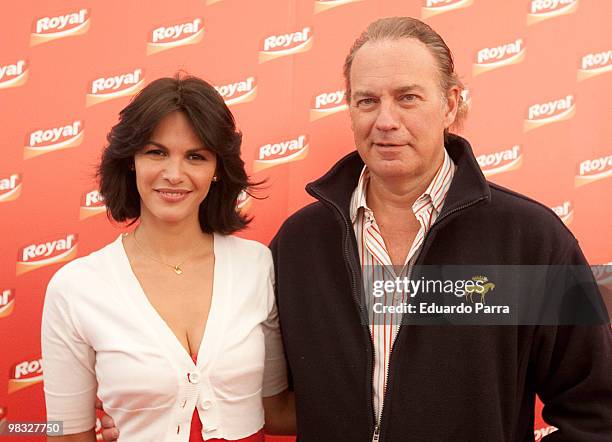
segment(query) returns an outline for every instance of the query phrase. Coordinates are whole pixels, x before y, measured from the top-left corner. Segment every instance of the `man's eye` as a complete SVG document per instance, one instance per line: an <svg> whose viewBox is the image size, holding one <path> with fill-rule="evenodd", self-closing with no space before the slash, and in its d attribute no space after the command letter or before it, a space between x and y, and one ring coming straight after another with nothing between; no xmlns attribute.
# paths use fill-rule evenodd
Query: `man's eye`
<svg viewBox="0 0 612 442"><path fill-rule="evenodd" d="M417 96L412 94L407 94L402 96L401 95L401 100L405 102L412 102L416 100L417 98Z"/></svg>
<svg viewBox="0 0 612 442"><path fill-rule="evenodd" d="M371 98L364 98L357 101L357 106L369 106L374 104L375 103L375 99Z"/></svg>

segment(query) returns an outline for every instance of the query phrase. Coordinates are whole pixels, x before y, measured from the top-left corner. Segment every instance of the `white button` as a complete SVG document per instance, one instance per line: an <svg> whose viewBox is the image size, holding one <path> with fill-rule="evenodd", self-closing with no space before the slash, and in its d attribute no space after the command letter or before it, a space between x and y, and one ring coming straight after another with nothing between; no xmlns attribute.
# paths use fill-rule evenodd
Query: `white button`
<svg viewBox="0 0 612 442"><path fill-rule="evenodd" d="M190 383L195 384L199 383L200 378L199 373L195 372L190 372L192 373L188 373L188 379Z"/></svg>
<svg viewBox="0 0 612 442"><path fill-rule="evenodd" d="M203 409L206 410L210 409L212 405L212 402L208 400L203 400L201 404Z"/></svg>

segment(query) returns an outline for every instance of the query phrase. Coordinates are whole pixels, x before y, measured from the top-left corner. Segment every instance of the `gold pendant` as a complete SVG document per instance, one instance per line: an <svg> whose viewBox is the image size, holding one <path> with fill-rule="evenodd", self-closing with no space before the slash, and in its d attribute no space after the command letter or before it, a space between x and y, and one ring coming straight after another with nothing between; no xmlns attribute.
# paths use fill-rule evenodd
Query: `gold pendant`
<svg viewBox="0 0 612 442"><path fill-rule="evenodd" d="M177 266L174 266L174 272L179 275L181 275L183 272L179 265L175 265Z"/></svg>

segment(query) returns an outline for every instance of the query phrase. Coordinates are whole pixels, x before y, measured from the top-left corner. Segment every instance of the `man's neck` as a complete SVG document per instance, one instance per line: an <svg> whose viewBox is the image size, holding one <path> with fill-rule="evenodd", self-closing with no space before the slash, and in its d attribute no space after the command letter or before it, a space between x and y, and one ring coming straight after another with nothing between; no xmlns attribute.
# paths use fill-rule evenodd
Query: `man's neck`
<svg viewBox="0 0 612 442"><path fill-rule="evenodd" d="M442 164L442 162L435 168L430 169L427 173L411 178L402 178L394 179L382 178L370 173L369 182L367 188L366 197L368 206L376 214L377 212L412 212L412 207L415 201L423 194L434 178Z"/></svg>

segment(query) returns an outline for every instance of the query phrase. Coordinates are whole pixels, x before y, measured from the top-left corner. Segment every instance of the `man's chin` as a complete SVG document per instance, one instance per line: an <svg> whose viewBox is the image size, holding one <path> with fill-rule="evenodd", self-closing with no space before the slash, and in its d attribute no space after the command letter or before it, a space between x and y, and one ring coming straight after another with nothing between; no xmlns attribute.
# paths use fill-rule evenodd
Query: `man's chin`
<svg viewBox="0 0 612 442"><path fill-rule="evenodd" d="M375 164L367 167L370 173L378 178L383 180L412 179L416 176L418 176L418 170L412 165L408 165L401 161L397 160L390 160L386 161L379 161Z"/></svg>

